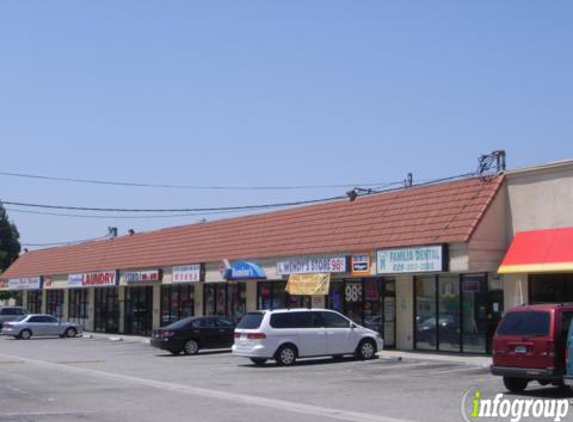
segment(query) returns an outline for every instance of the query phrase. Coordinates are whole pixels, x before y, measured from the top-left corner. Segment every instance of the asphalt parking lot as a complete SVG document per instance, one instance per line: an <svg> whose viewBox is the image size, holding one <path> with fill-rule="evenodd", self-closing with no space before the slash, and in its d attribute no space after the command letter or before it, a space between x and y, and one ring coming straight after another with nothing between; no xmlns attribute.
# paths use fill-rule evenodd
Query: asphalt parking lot
<svg viewBox="0 0 573 422"><path fill-rule="evenodd" d="M111 341L107 339L34 339L26 341L0 337L0 421L66 422L71 421L219 421L299 421L436 422L462 420L460 407L463 394L471 388L478 387L485 398L504 391L501 380L491 376L485 367L445 361L441 362L418 359L396 360L383 357L370 361L319 359L300 361L296 366L285 368L270 363L262 367L256 367L247 359L233 357L228 351L203 352L196 356L173 356L153 348L141 341ZM537 386L528 390L526 397L567 397L557 389Z"/></svg>

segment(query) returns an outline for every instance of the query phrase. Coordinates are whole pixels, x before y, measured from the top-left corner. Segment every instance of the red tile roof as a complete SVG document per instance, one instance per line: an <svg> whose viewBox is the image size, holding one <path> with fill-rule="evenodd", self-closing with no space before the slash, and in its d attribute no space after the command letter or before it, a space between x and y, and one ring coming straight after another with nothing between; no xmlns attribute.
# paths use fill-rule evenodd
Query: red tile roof
<svg viewBox="0 0 573 422"><path fill-rule="evenodd" d="M114 269L145 268L204 262L217 262L223 259L257 259L340 252L359 252L381 248L469 241L472 234L503 182L503 175L486 181L475 178L359 197L354 202L338 201L255 215L165 229L106 240L29 252L20 256L16 262L1 275L2 279Z"/></svg>

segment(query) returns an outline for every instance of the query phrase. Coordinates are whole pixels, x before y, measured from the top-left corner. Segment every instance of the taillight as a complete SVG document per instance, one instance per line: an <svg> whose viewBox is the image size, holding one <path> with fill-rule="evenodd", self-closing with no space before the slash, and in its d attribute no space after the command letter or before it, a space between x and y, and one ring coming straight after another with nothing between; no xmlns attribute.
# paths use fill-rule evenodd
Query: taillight
<svg viewBox="0 0 573 422"><path fill-rule="evenodd" d="M172 331L163 331L161 334L162 337L164 338L168 338L173 336L176 334Z"/></svg>
<svg viewBox="0 0 573 422"><path fill-rule="evenodd" d="M3 323L3 327L12 327L12 324L8 322L4 322L6 323Z"/></svg>
<svg viewBox="0 0 573 422"><path fill-rule="evenodd" d="M241 333L239 332L234 332L234 338L237 339L241 337Z"/></svg>
<svg viewBox="0 0 573 422"><path fill-rule="evenodd" d="M261 340L266 338L266 334L262 333L251 333L247 334L247 339L252 340Z"/></svg>

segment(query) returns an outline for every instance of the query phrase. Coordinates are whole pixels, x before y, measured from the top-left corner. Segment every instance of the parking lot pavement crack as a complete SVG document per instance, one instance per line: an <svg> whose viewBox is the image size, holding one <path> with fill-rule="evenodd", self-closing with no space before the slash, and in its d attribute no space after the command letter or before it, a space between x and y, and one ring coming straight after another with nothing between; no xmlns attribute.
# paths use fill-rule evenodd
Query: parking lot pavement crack
<svg viewBox="0 0 573 422"><path fill-rule="evenodd" d="M29 364L59 371L63 370L85 376L91 376L130 384L202 397L210 399L221 400L252 406L256 406L295 413L346 421L361 422L416 422L412 420L389 417L359 412L349 411L277 399L227 392L218 390L208 389L167 382L91 369L32 359L17 358ZM15 356L0 355L0 358L15 359Z"/></svg>

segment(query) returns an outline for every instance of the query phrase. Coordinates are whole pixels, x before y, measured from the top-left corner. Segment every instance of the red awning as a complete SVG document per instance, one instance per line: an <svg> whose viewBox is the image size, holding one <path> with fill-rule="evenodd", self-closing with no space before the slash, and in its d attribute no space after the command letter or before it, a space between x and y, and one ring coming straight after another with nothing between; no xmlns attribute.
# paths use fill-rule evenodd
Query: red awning
<svg viewBox="0 0 573 422"><path fill-rule="evenodd" d="M509 249L501 265L497 272L502 274L515 273L532 273L573 271L573 228L568 228L541 230L522 232L518 232L515 236Z"/></svg>

